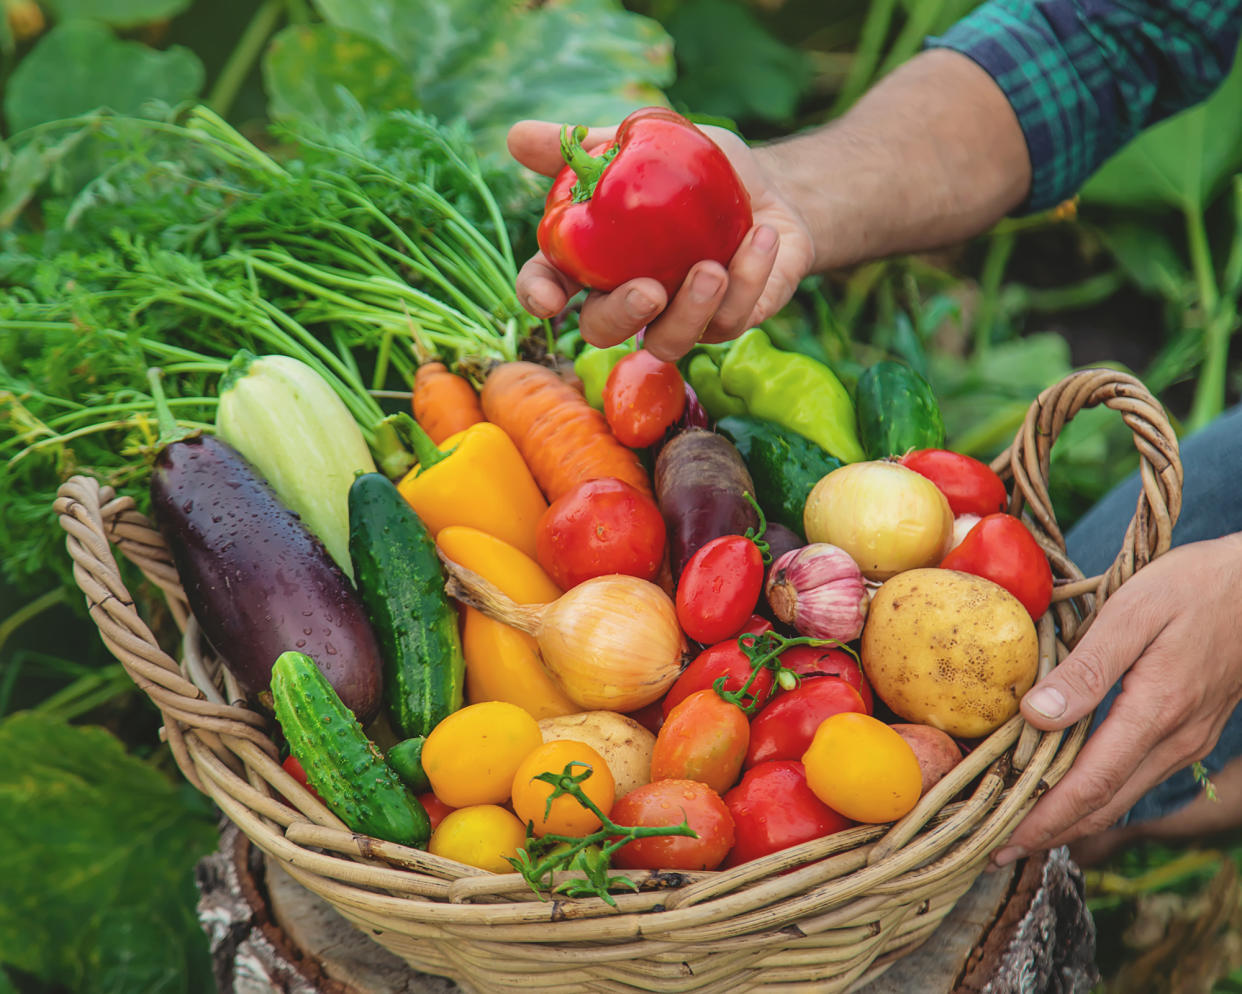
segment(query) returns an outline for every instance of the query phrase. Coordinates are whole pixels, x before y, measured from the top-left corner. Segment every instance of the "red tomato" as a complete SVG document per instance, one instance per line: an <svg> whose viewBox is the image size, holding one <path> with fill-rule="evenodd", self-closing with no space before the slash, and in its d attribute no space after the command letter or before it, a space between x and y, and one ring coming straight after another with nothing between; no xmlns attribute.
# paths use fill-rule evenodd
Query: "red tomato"
<svg viewBox="0 0 1242 994"><path fill-rule="evenodd" d="M954 515L970 513L982 516L1002 511L1007 507L1008 497L1003 481L989 466L967 455L943 449L924 449L910 451L899 460L901 464L931 480L945 496Z"/></svg>
<svg viewBox="0 0 1242 994"><path fill-rule="evenodd" d="M776 760L759 763L744 774L739 784L726 793L723 799L734 820L736 840L725 864L731 867L792 846L844 830L854 823L819 800L807 784L803 763L792 760Z"/></svg>
<svg viewBox="0 0 1242 994"><path fill-rule="evenodd" d="M720 796L706 784L689 780L658 780L634 789L614 803L609 817L615 824L625 826L672 826L687 822L697 836L653 836L628 842L612 855L613 866L622 869L702 870L718 868L734 844L733 819Z"/></svg>
<svg viewBox="0 0 1242 994"><path fill-rule="evenodd" d="M284 769L288 773L322 803L322 799L316 790L309 783L304 769L299 760L290 753L281 764Z"/></svg>
<svg viewBox="0 0 1242 994"><path fill-rule="evenodd" d="M699 781L722 794L737 782L749 740L749 719L738 706L724 700L714 689L698 690L684 699L669 713L656 738L651 758L650 773L651 780L680 779Z"/></svg>
<svg viewBox="0 0 1242 994"><path fill-rule="evenodd" d="M432 792L427 792L416 796L429 817L432 831L436 829L445 816L455 810L443 802Z"/></svg>
<svg viewBox="0 0 1242 994"><path fill-rule="evenodd" d="M1009 514L998 513L985 516L969 531L963 541L940 562L941 568L952 569L984 577L1003 587L1016 597L1036 621L1050 605L1053 582L1051 570L1046 554L1021 520Z"/></svg>
<svg viewBox="0 0 1242 994"><path fill-rule="evenodd" d="M687 635L705 645L711 645L740 633L753 613L763 590L765 569L759 549L751 539L737 535L722 535L710 541L697 550L687 563L678 580L675 603L679 623Z"/></svg>
<svg viewBox="0 0 1242 994"><path fill-rule="evenodd" d="M666 714L662 707L662 700L656 700L634 711L627 712L628 716L656 735L662 726Z"/></svg>
<svg viewBox="0 0 1242 994"><path fill-rule="evenodd" d="M744 766L748 769L765 760L800 759L810 745L821 722L831 715L843 712L866 713L866 707L859 693L843 679L833 676L820 676L804 680L793 690L776 696L752 721L750 742Z"/></svg>
<svg viewBox="0 0 1242 994"><path fill-rule="evenodd" d="M537 527L536 559L563 591L596 576L621 573L652 581L659 572L664 556L666 526L655 501L628 483L609 476L581 482L552 503L541 517Z"/></svg>
<svg viewBox="0 0 1242 994"><path fill-rule="evenodd" d="M666 718L674 707L696 691L712 688L715 681L721 677L725 677L724 690L739 691L751 675L752 663L737 644L737 638L730 638L710 646L698 655L682 672L666 694L660 706ZM772 671L764 667L749 686L748 697L765 703L771 693L773 684ZM744 633L760 634L772 630L773 625L769 620L753 614L743 628Z"/></svg>
<svg viewBox="0 0 1242 994"><path fill-rule="evenodd" d="M605 417L615 436L622 444L632 448L644 448L660 440L667 429L681 417L686 401L684 382L676 364L659 360L646 350L641 348L621 359L610 371L603 390L603 409Z"/></svg>
<svg viewBox="0 0 1242 994"><path fill-rule="evenodd" d="M868 714L874 714L874 696L870 685L857 661L848 653L839 649L804 645L791 648L782 653L779 658L782 666L804 677L814 677L820 675L829 675L839 677L844 680L858 692L862 699Z"/></svg>

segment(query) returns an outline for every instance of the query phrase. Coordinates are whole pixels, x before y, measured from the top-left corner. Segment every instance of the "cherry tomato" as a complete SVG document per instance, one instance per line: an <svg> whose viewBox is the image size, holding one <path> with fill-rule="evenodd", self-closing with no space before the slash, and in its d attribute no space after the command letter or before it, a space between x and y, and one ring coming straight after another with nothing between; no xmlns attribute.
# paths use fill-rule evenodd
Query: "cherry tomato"
<svg viewBox="0 0 1242 994"><path fill-rule="evenodd" d="M733 819L720 796L706 784L690 780L657 780L634 789L615 802L610 817L615 824L623 826L675 826L685 821L697 836L654 836L630 841L614 852L611 862L619 869L701 870L718 868L734 844Z"/></svg>
<svg viewBox="0 0 1242 994"><path fill-rule="evenodd" d="M814 646L795 646L780 654L780 665L803 677L814 677L820 675L829 675L839 677L844 680L860 694L868 714L874 714L874 697L872 689L859 664L850 654L840 649Z"/></svg>
<svg viewBox="0 0 1242 994"><path fill-rule="evenodd" d="M662 708L662 699L658 699L634 711L627 712L628 717L636 721L653 734L657 734L662 726L665 717L665 713Z"/></svg>
<svg viewBox="0 0 1242 994"><path fill-rule="evenodd" d="M821 801L808 786L803 763L792 760L775 760L760 763L747 771L738 784L724 795L723 799L734 820L736 840L725 864L731 867L792 846L831 834L852 826L853 822Z"/></svg>
<svg viewBox="0 0 1242 994"><path fill-rule="evenodd" d="M432 831L434 832L444 818L455 809L447 805L432 792L428 792L418 795L418 799L426 812L430 821Z"/></svg>
<svg viewBox="0 0 1242 994"><path fill-rule="evenodd" d="M549 834L577 837L588 835L601 826L599 818L570 794L562 794L548 802L555 789L554 785L536 778L545 773L561 774L567 765L574 764L571 774L578 776L590 768L590 774L578 784L585 795L606 815L611 809L615 795L615 781L606 761L595 749L583 742L569 739L547 741L527 755L514 774L511 794L514 811L523 822L531 824L535 835L540 837Z"/></svg>
<svg viewBox="0 0 1242 994"><path fill-rule="evenodd" d="M910 451L899 460L901 464L931 480L945 496L954 515L970 513L982 516L1002 511L1007 507L1008 497L1003 481L989 466L967 455L943 449L923 449Z"/></svg>
<svg viewBox="0 0 1242 994"><path fill-rule="evenodd" d="M808 784L815 795L835 810L859 822L874 823L893 821L907 814L920 799L922 787L921 769L911 745L892 727L870 716L843 712L831 716L822 722L802 758Z"/></svg>
<svg viewBox="0 0 1242 994"><path fill-rule="evenodd" d="M535 719L522 708L506 702L492 701L471 704L448 715L431 730L424 743L421 760L433 790L445 803L455 808L484 804L499 805L509 800L515 772L525 757L543 743L542 734Z"/></svg>
<svg viewBox="0 0 1242 994"><path fill-rule="evenodd" d="M496 873L514 872L507 858L516 857L518 848L525 844L526 836L525 826L514 814L499 805L489 804L476 804L456 809L446 815L432 834L428 846L428 852Z"/></svg>
<svg viewBox="0 0 1242 994"><path fill-rule="evenodd" d="M829 716L843 712L866 713L866 707L859 693L843 679L833 676L819 676L803 680L794 690L776 696L752 721L750 742L744 766L748 769L765 760L799 759L809 746L820 724Z"/></svg>
<svg viewBox="0 0 1242 994"><path fill-rule="evenodd" d="M749 741L749 720L739 707L725 700L713 688L693 692L670 711L657 736L651 757L650 775L652 780L683 779L705 783L721 795L736 783Z"/></svg>
<svg viewBox="0 0 1242 994"><path fill-rule="evenodd" d="M1038 620L1050 605L1053 582L1051 569L1046 555L1020 518L1004 513L986 515L969 531L963 541L940 562L941 568L957 570L986 578L1005 588L1019 600L1034 619Z"/></svg>
<svg viewBox="0 0 1242 994"><path fill-rule="evenodd" d="M646 350L641 348L619 360L609 373L603 392L603 408L605 417L617 439L629 448L642 448L658 442L667 429L681 417L686 403L686 393L683 379L675 364L658 359Z"/></svg>
<svg viewBox="0 0 1242 994"><path fill-rule="evenodd" d="M552 503L538 521L536 536L536 559L563 591L596 576L620 573L654 581L664 560L666 527L656 502L628 483L617 478L608 477L588 480L578 484Z"/></svg>
<svg viewBox="0 0 1242 994"><path fill-rule="evenodd" d="M322 799L316 790L309 783L304 769L299 760L294 756L291 753L281 764L284 769L288 773L322 803Z"/></svg>
<svg viewBox="0 0 1242 994"><path fill-rule="evenodd" d="M678 620L687 635L706 646L740 634L755 609L764 586L765 569L759 549L751 539L738 535L723 535L711 540L696 551L687 563L679 578L675 601Z"/></svg>
<svg viewBox="0 0 1242 994"><path fill-rule="evenodd" d="M737 643L737 638L730 638L710 646L702 652L684 669L666 694L660 706L665 717L680 703L696 691L712 688L717 679L725 677L724 690L739 691L750 676L753 665ZM758 674L748 690L748 696L765 703L771 693L773 682L771 670L765 668ZM773 626L769 620L757 615L753 615L743 627L743 633L761 634L772 630Z"/></svg>

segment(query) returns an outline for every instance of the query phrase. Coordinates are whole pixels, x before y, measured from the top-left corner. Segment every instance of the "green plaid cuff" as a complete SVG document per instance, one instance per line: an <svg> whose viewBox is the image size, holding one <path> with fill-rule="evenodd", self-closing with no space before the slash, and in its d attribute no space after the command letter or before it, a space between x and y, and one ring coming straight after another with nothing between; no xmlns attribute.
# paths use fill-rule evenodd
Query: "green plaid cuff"
<svg viewBox="0 0 1242 994"><path fill-rule="evenodd" d="M1242 0L1148 3L1095 2L1083 0L989 0L940 36L926 39L926 46L954 49L973 59L995 79L1015 110L1027 142L1032 168L1032 188L1019 214L1048 208L1073 195L1091 173L1142 129L1207 97L1226 75L1236 53L1242 25Z"/></svg>

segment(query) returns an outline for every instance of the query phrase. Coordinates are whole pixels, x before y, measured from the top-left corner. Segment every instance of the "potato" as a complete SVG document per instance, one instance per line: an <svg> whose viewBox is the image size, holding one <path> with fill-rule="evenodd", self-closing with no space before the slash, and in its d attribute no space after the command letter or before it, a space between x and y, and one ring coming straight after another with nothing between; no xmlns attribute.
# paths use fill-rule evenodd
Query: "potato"
<svg viewBox="0 0 1242 994"><path fill-rule="evenodd" d="M921 794L925 794L962 760L962 751L954 739L945 732L930 725L911 723L895 723L891 726L910 745L916 756L922 776L922 787Z"/></svg>
<svg viewBox="0 0 1242 994"><path fill-rule="evenodd" d="M650 782L650 770L655 735L629 716L606 710L595 710L541 719L538 723L544 742L566 739L581 741L595 749L606 761L615 781L615 797L619 799L635 788Z"/></svg>
<svg viewBox="0 0 1242 994"><path fill-rule="evenodd" d="M909 722L932 725L956 737L973 738L988 734L1017 713L1021 696L1034 684L1038 665L1038 644L1034 623L1020 601L991 580L952 570L924 568L902 572L884 582L872 600L861 643L861 663L875 693L900 717Z"/></svg>

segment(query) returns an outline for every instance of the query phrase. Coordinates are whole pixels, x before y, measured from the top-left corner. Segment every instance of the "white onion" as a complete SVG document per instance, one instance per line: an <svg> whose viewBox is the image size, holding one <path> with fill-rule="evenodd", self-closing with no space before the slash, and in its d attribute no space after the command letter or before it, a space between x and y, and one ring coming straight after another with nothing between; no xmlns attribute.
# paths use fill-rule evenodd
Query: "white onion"
<svg viewBox="0 0 1242 994"><path fill-rule="evenodd" d="M804 527L808 541L832 544L847 552L868 579L883 580L905 570L937 565L947 552L952 537L954 517L945 497L931 480L894 462L879 460L848 464L824 476L811 491L804 509Z"/></svg>

